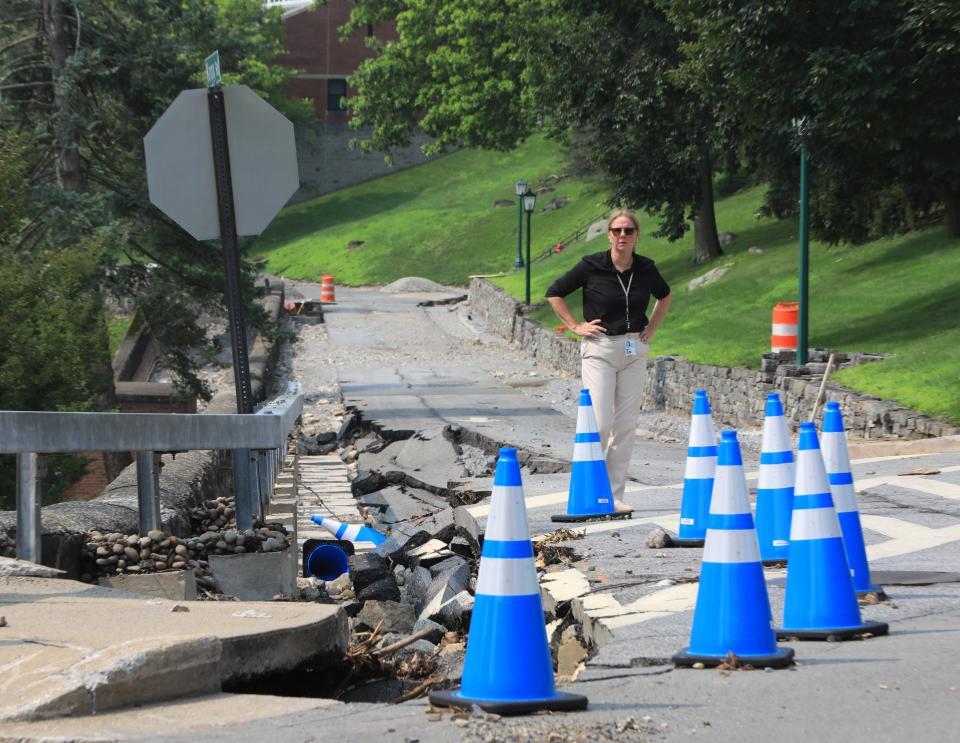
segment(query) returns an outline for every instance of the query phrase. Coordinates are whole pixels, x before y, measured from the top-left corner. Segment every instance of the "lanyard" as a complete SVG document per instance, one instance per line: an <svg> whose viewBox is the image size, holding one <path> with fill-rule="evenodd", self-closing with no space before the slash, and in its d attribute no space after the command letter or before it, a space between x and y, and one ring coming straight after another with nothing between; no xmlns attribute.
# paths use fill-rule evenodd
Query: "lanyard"
<svg viewBox="0 0 960 743"><path fill-rule="evenodd" d="M626 287L623 283L619 273L616 273L617 278L625 297L626 311L626 329L629 333L631 328L630 321L629 292L632 285L632 282L634 275L632 271Z"/></svg>

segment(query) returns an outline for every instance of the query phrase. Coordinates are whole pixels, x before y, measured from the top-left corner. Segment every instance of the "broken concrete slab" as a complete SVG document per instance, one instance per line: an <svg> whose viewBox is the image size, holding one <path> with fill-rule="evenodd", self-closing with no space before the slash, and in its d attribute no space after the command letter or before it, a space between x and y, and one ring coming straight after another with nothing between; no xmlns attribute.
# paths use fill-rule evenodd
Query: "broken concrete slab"
<svg viewBox="0 0 960 743"><path fill-rule="evenodd" d="M244 601L271 600L275 595L296 596L297 565L290 560L289 550L282 550L277 552L230 555L210 555L208 559L211 573L221 592Z"/></svg>
<svg viewBox="0 0 960 743"><path fill-rule="evenodd" d="M398 486L389 486L378 491L379 496L387 505L380 517L380 523L391 525L403 522L419 519L449 508L448 503L442 498L426 491L403 485Z"/></svg>
<svg viewBox="0 0 960 743"><path fill-rule="evenodd" d="M98 579L100 585L144 596L162 598L177 601L195 601L197 596L197 586L194 568L184 570L166 571L159 573L130 574L106 577Z"/></svg>
<svg viewBox="0 0 960 743"><path fill-rule="evenodd" d="M417 565L427 568L446 559L454 554L445 543L437 539L431 539L431 540L415 548L406 551L406 555L407 559Z"/></svg>
<svg viewBox="0 0 960 743"><path fill-rule="evenodd" d="M189 605L163 599L148 599L122 591L63 579L0 577L0 611L7 619L0 655L0 667L5 668L5 691L0 703L0 720L26 720L61 715L86 714L127 704L149 702L217 689L224 682L291 670L308 660L343 655L350 637L346 615L335 606L303 603L246 604L235 602L194 602Z"/></svg>
<svg viewBox="0 0 960 743"><path fill-rule="evenodd" d="M436 594L420 613L420 619L429 619L446 627L450 630L464 631L468 629L470 616L475 598L466 591L463 591L444 601L442 593Z"/></svg>
<svg viewBox="0 0 960 743"><path fill-rule="evenodd" d="M393 601L397 602L401 601L401 597L400 590L392 573L370 583L361 589L356 589L356 597L359 602L382 601Z"/></svg>
<svg viewBox="0 0 960 743"><path fill-rule="evenodd" d="M375 582L386 578L390 573L386 560L375 553L363 553L354 555L349 558L350 574L355 590L360 591Z"/></svg>
<svg viewBox="0 0 960 743"><path fill-rule="evenodd" d="M457 480L468 474L462 463L458 461L459 454L454 444L443 436L442 428L421 431L406 441L395 444L390 447L396 449L394 461L401 469L418 474L418 478L438 487L444 487L449 480Z"/></svg>
<svg viewBox="0 0 960 743"><path fill-rule="evenodd" d="M357 626L377 630L382 633L395 632L405 634L411 634L416 620L415 612L412 606L395 601L383 601L371 600L366 602L356 618Z"/></svg>
<svg viewBox="0 0 960 743"><path fill-rule="evenodd" d="M0 557L0 577L23 577L56 578L66 576L66 571L27 561L4 557Z"/></svg>
<svg viewBox="0 0 960 743"><path fill-rule="evenodd" d="M569 569L543 575L540 580L541 596L544 613L551 617L556 617L558 607L562 604L590 593L590 583L585 574L575 569Z"/></svg>

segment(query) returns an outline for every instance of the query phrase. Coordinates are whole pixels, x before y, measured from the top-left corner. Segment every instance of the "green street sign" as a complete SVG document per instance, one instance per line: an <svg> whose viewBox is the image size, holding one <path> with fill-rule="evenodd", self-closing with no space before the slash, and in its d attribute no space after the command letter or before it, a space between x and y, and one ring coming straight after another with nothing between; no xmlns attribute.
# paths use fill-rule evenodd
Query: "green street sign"
<svg viewBox="0 0 960 743"><path fill-rule="evenodd" d="M207 87L215 87L221 83L221 72L220 67L219 50L215 51L205 59L205 63L207 82Z"/></svg>

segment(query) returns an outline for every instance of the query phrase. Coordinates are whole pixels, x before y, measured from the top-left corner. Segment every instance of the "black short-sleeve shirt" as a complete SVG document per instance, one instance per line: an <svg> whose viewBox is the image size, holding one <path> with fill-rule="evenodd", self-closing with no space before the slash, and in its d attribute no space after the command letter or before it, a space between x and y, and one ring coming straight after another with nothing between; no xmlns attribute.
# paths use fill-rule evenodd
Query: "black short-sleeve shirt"
<svg viewBox="0 0 960 743"><path fill-rule="evenodd" d="M615 269L609 250L583 257L572 269L555 280L546 293L546 297L565 297L579 288L583 288L583 311L585 321L600 320L608 335L620 335L630 332L640 332L649 323L646 314L651 295L659 300L670 294L670 288L657 269L653 260L636 254L630 268L621 273ZM627 314L628 301L623 289L629 285L629 324Z"/></svg>

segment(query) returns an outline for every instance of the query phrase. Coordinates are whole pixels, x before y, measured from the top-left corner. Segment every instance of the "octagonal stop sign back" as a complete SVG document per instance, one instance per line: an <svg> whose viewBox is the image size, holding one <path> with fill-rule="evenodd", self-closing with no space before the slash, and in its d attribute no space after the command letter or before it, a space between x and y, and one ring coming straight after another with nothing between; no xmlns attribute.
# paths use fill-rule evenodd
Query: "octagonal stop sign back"
<svg viewBox="0 0 960 743"><path fill-rule="evenodd" d="M211 139L211 128L206 89L182 91L144 138L146 166L150 201L197 239L206 240L220 237L217 197ZM249 88L242 85L223 87L237 229L238 235L259 235L299 187L296 150L292 123Z"/></svg>

